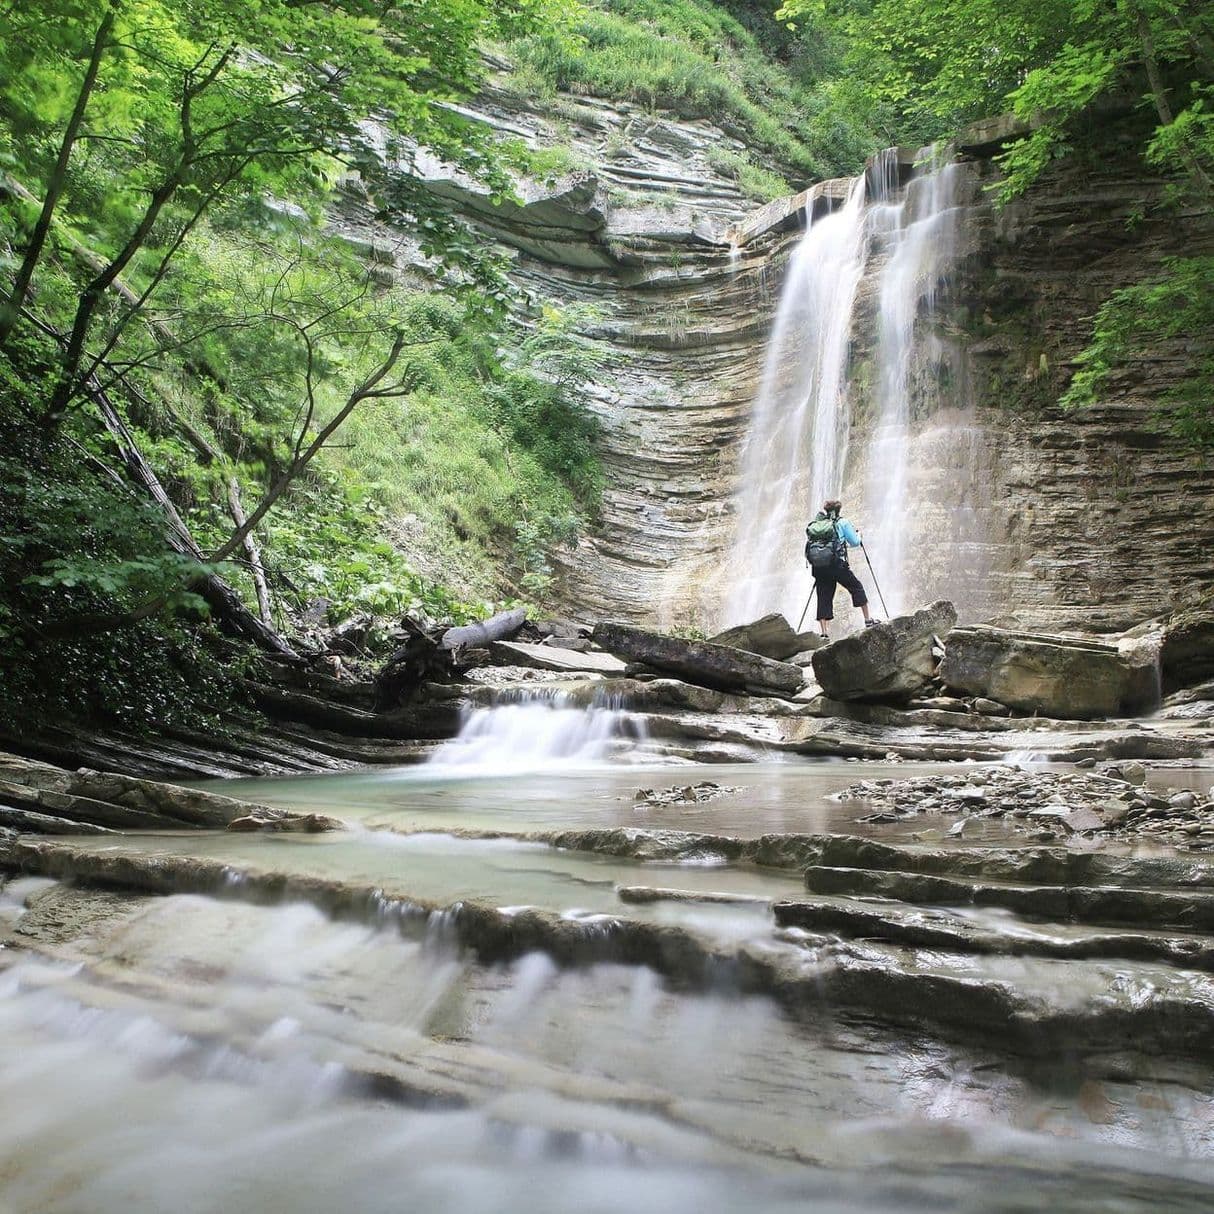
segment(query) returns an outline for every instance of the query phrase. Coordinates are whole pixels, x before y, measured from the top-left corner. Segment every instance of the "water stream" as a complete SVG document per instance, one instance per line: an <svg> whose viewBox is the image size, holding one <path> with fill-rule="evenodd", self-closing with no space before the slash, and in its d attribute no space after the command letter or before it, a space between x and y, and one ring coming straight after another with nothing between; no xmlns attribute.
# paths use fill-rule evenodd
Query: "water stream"
<svg viewBox="0 0 1214 1214"><path fill-rule="evenodd" d="M222 786L272 803L339 814L355 829L323 837L184 833L69 840L80 853L223 863L231 877L209 895L131 896L39 879L14 879L0 893L0 1101L0 1166L5 1208L17 1211L422 1210L696 1214L872 1211L1207 1210L1214 1197L1214 1126L1208 1067L1195 1061L1072 1059L1038 1066L984 1045L810 1005L798 1014L767 994L747 993L730 965L703 974L683 956L692 941L754 954L832 982L840 966L905 965L902 952L862 941L841 954L797 932L773 935L765 900L797 896L799 873L730 864L706 851L676 864L570 851L515 837L534 827L678 826L707 833L848 830L865 807L829 798L860 773L853 763L772 763L736 767L561 767L489 781L442 763L412 769ZM542 949L490 965L457 946L449 914L432 913L406 932L392 915L334 915L304 897L255 895L238 876L249 871L376 891L381 907L403 897L455 908L473 901L516 917L533 907L590 940L607 939L623 919L672 934L650 964L567 964ZM1158 966L918 954L920 971L999 981L1037 1000L1076 1008L1133 979L1135 1000L1205 980ZM637 789L677 779L734 789L706 804L639 809ZM617 891L638 884L759 900L727 905L682 901L626 905ZM972 910L969 917L989 930L1042 931L1001 912ZM930 765L865 765L864 776L924 774ZM512 832L503 838L462 837L467 827Z"/></svg>
<svg viewBox="0 0 1214 1214"><path fill-rule="evenodd" d="M528 772L599 765L612 756L631 755L646 736L643 720L615 704L575 707L566 695L556 693L468 709L457 736L442 744L427 761L432 774L446 772L461 775L512 776Z"/></svg>

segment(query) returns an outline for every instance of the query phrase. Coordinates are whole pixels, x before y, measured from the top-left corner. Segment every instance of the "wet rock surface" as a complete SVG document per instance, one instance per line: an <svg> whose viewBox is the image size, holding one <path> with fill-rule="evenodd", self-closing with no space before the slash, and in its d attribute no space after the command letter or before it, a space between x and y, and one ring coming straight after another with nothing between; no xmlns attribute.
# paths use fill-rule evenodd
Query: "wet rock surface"
<svg viewBox="0 0 1214 1214"><path fill-rule="evenodd" d="M69 771L52 765L0 752L0 824L47 834L108 833L115 830L222 829L238 821L275 823L274 829L329 829L297 825L300 815L260 805L255 805L208 791L155 781L86 769Z"/></svg>
<svg viewBox="0 0 1214 1214"><path fill-rule="evenodd" d="M805 680L800 667L730 647L666 635L620 623L600 623L595 626L592 639L607 651L682 677L693 683L722 690L746 691L751 690L789 694L799 691Z"/></svg>
<svg viewBox="0 0 1214 1214"><path fill-rule="evenodd" d="M937 638L948 632L956 623L956 612L951 602L939 601L910 615L899 616L877 626L833 642L814 652L812 662L814 673L824 693L831 698L843 701L874 701L905 702L931 686L937 665Z"/></svg>
<svg viewBox="0 0 1214 1214"><path fill-rule="evenodd" d="M721 785L712 781L702 781L696 784L678 785L664 789L640 788L635 795L636 807L640 809L660 805L685 804L700 804L726 794L739 791L737 787Z"/></svg>
<svg viewBox="0 0 1214 1214"><path fill-rule="evenodd" d="M1214 678L1214 595L1209 595L1202 601L1175 612L1168 620L1163 635L1160 655L1163 691L1166 693L1193 686Z"/></svg>
<svg viewBox="0 0 1214 1214"><path fill-rule="evenodd" d="M819 648L824 642L816 632L796 633L784 616L778 613L772 613L754 622L736 626L709 638L710 643L739 649L781 661L788 660L799 654Z"/></svg>

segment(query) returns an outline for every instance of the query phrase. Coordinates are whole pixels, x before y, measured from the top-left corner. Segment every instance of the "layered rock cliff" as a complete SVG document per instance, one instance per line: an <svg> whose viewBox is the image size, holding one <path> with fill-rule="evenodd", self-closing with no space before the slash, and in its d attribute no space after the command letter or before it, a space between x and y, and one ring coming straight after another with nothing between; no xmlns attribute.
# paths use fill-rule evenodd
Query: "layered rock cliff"
<svg viewBox="0 0 1214 1214"><path fill-rule="evenodd" d="M989 201L1001 131L980 129L958 143L967 168L962 239L941 302L917 327L911 394L906 573L909 599L952 598L966 620L1013 616L1026 626L1101 630L1126 627L1214 583L1214 475L1205 456L1181 448L1157 419L1160 399L1185 364L1184 344L1145 353L1114 378L1100 406L1064 417L1055 406L1099 305L1115 288L1151 278L1166 257L1214 247L1214 218L1165 205L1166 182L1150 174L1137 158L1131 118L1118 118L1102 133L1100 156L1057 161L1028 195L999 211ZM608 481L600 523L561 562L561 593L573 613L673 624L715 624L725 582L739 459L787 256L802 229L806 208L836 206L847 183L827 183L759 209L711 164L712 148L742 146L713 124L663 117L627 105L571 96L543 108L496 87L482 95L476 111L504 135L541 149L559 138L587 168L523 188L523 205L495 206L436 167L433 185L513 254L515 278L537 299L595 305L586 332L603 345L608 361L589 402L602 421L601 453ZM852 500L863 500L865 427L874 421L864 370L873 345L873 282L880 255L868 267L852 332ZM376 222L352 191L337 224L406 269L414 258L401 235Z"/></svg>

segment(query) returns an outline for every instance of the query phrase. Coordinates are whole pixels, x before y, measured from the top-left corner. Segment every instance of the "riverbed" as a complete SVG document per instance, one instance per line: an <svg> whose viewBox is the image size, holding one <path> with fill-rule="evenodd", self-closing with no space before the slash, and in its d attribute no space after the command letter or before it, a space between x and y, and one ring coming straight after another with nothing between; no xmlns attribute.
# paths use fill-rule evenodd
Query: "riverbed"
<svg viewBox="0 0 1214 1214"><path fill-rule="evenodd" d="M56 840L77 865L123 858L155 878L160 893L107 890L96 883L18 878L1 890L0 1023L6 1044L0 1159L8 1208L57 1211L264 1210L640 1211L1209 1210L1214 1202L1214 1058L1099 1037L1032 1051L949 1015L909 1014L863 992L913 988L839 984L923 980L999 991L1040 1013L1046 1034L1114 1000L1214 1009L1211 974L1147 961L958 954L773 928L770 904L804 896L800 871L733 862L705 847L666 861L552 846L527 835L569 829L755 838L769 834L860 835L906 844L945 837L944 815L879 826L857 823L866 806L834 796L854 781L956 771L957 765L783 761L730 767L642 761L559 765L497 777L437 766L297 779L225 782L220 791L272 805L338 816L352 829L317 836L179 832ZM1088 928L976 908L954 913L989 934L1080 940ZM530 924L505 950L479 952L469 908L499 924ZM721 790L704 801L647 802L642 793L709 783ZM635 903L620 894L637 887L671 895Z"/></svg>

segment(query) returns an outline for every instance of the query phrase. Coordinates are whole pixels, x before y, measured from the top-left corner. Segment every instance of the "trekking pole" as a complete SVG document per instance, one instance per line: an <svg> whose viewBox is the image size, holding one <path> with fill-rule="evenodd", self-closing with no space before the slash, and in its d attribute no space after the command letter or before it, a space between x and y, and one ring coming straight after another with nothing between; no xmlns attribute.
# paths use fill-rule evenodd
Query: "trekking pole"
<svg viewBox="0 0 1214 1214"><path fill-rule="evenodd" d="M889 613L885 603L870 559L867 552L865 545L861 543L861 548L864 553L867 564L884 613L887 619L889 618Z"/></svg>
<svg viewBox="0 0 1214 1214"><path fill-rule="evenodd" d="M805 618L814 595L814 591L811 589L810 594L797 627L796 632L800 633Z"/></svg>

